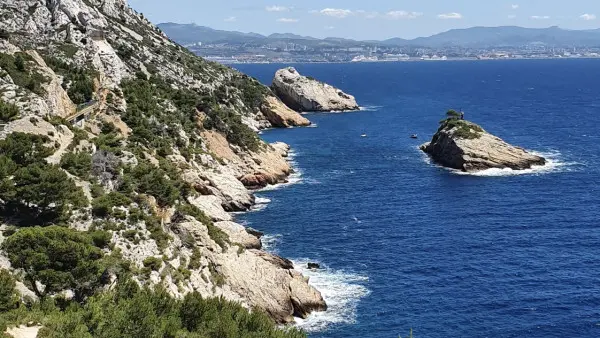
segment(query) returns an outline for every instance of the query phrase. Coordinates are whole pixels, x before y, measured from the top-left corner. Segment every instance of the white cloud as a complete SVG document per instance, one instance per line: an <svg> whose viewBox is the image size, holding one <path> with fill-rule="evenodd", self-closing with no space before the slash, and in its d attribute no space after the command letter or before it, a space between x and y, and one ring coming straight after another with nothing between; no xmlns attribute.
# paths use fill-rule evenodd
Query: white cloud
<svg viewBox="0 0 600 338"><path fill-rule="evenodd" d="M237 21L237 18L234 16L230 16L232 17L229 17L223 20L226 22L233 22Z"/></svg>
<svg viewBox="0 0 600 338"><path fill-rule="evenodd" d="M440 19L461 19L463 18L462 14L454 12L450 13L439 14L438 17Z"/></svg>
<svg viewBox="0 0 600 338"><path fill-rule="evenodd" d="M325 26L324 29L328 30L332 30L336 28L333 26Z"/></svg>
<svg viewBox="0 0 600 338"><path fill-rule="evenodd" d="M422 16L423 14L424 13L416 12L411 12L400 10L402 11L391 11L387 13L386 12L386 17L390 18L391 19L414 19Z"/></svg>
<svg viewBox="0 0 600 338"><path fill-rule="evenodd" d="M319 14L336 18L345 18L354 14L351 10L345 9L326 8L318 12Z"/></svg>
<svg viewBox="0 0 600 338"><path fill-rule="evenodd" d="M517 4L513 4L512 6L511 4L511 8L514 10L519 9L520 6Z"/></svg>
<svg viewBox="0 0 600 338"><path fill-rule="evenodd" d="M589 14L587 13L580 16L580 18L584 20L589 21L596 20L596 18L597 18L595 14Z"/></svg>
<svg viewBox="0 0 600 338"><path fill-rule="evenodd" d="M274 5L275 6L267 6L265 9L266 11L271 12L286 12L290 10L291 9L287 7Z"/></svg>
<svg viewBox="0 0 600 338"><path fill-rule="evenodd" d="M295 23L299 22L299 20L294 18L281 18L277 19L277 22L286 23Z"/></svg>
<svg viewBox="0 0 600 338"><path fill-rule="evenodd" d="M508 19L514 19L518 16L515 15L508 15Z"/></svg>
<svg viewBox="0 0 600 338"><path fill-rule="evenodd" d="M550 16L541 16L535 15L530 17L532 18L530 19L539 20L547 20L551 18Z"/></svg>

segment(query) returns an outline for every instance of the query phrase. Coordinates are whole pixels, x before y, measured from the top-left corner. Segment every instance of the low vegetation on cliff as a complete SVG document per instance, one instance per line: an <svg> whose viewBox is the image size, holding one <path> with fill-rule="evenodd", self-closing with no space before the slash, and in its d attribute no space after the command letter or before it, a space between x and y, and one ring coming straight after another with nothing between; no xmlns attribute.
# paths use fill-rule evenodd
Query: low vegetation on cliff
<svg viewBox="0 0 600 338"><path fill-rule="evenodd" d="M257 310L250 313L238 304L221 299L205 299L198 293L190 293L182 299L173 299L166 290L159 287L153 289L139 287L137 283L130 280L122 280L110 291L97 294L87 299L85 304L67 301L63 298L45 298L40 302L17 305L17 294L10 288L16 284L11 275L4 270L0 270L0 310L11 310L0 314L0 331L4 332L8 325L34 323L44 325L37 337L44 338L132 338L146 337L211 338L304 338L305 334L293 328L287 329L277 328L266 314Z"/></svg>
<svg viewBox="0 0 600 338"><path fill-rule="evenodd" d="M289 171L282 151L263 142L255 131L272 125L261 112L265 100L276 100L270 90L253 79L229 68L199 58L172 42L123 1L76 0L57 6L46 5L26 6L22 1L0 9L1 16L14 18L0 26L0 83L0 284L0 336L7 326L39 321L44 327L39 337L305 337L302 332L277 328L276 324L291 321L294 314L305 316L312 310L326 308L322 297L299 275L264 252L255 253L245 248L261 248L259 239L248 234L242 225L229 224L226 211L243 211L251 206L253 198L239 178L270 169L268 161L286 164L276 176ZM250 271L237 272L245 265L255 267Z"/></svg>

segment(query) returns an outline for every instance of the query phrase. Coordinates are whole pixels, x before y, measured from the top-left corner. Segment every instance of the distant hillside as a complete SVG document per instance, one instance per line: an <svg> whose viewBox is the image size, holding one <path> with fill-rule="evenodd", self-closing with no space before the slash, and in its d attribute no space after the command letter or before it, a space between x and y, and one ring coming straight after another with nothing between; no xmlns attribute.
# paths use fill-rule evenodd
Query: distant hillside
<svg viewBox="0 0 600 338"><path fill-rule="evenodd" d="M217 42L233 44L293 41L301 41L308 45L314 44L355 45L376 45L399 46L428 47L446 47L450 46L469 47L515 47L532 44L539 44L560 47L600 47L600 29L590 30L568 30L557 27L543 28L526 28L513 26L491 27L475 27L464 29L455 29L428 37L423 37L410 40L399 38L394 38L382 41L359 41L341 38L332 38L320 39L287 33L283 34L273 34L267 37L259 34L217 30L193 24L183 24L167 23L158 25L168 36L179 43L186 44L199 42L208 43L213 43Z"/></svg>
<svg viewBox="0 0 600 338"><path fill-rule="evenodd" d="M159 28L177 42L183 44L188 44L200 42L207 43L223 42L234 43L243 43L258 40L264 40L268 37L254 33L245 33L234 31L229 31L217 30L207 27L190 24L163 23L158 25Z"/></svg>
<svg viewBox="0 0 600 338"><path fill-rule="evenodd" d="M580 46L593 47L600 46L600 30L579 31L577 30L567 30L556 27L538 29L532 28L525 28L513 26L504 26L502 27L476 27L465 29L455 29L428 37L422 38L418 38L407 42L412 45L419 45L433 47L453 46L474 47L519 46L531 44L542 44L552 46Z"/></svg>

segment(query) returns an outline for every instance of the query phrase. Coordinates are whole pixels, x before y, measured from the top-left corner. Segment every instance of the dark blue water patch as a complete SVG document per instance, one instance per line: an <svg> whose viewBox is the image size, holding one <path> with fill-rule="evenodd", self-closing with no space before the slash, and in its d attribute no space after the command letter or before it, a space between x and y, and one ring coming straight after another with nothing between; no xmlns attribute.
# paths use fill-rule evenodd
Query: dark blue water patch
<svg viewBox="0 0 600 338"><path fill-rule="evenodd" d="M296 152L294 160L302 174L302 182L276 190L257 193L272 201L265 210L240 216L255 228L279 236L272 249L303 264L310 260L323 263L327 270L320 273L306 272L338 306L307 325L315 324L310 337L406 337L412 327L416 337L599 337L600 331L600 209L599 205L600 125L600 62L596 60L519 61L306 65L295 65L301 73L326 81L355 95L366 111L340 114L307 114L318 127L268 131L263 136L266 140L288 142ZM417 148L431 136L448 108L464 109L468 118L509 142L548 156L552 164L518 176L513 172L491 171L482 176L461 175L433 165ZM268 84L280 65L242 65L238 68ZM410 134L419 134L419 140L409 139Z"/></svg>

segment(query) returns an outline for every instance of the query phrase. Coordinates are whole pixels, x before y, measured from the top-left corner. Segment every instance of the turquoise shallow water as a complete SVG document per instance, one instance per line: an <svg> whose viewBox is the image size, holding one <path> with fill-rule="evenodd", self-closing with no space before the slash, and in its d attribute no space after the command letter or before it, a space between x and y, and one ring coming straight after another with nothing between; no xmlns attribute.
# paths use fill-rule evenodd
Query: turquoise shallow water
<svg viewBox="0 0 600 338"><path fill-rule="evenodd" d="M329 302L331 310L299 323L314 337L406 337L412 327L416 337L600 337L600 145L600 62L596 60L525 60L517 61L295 65L300 72L331 83L355 95L365 109L361 112L307 115L318 127L268 131L262 135L268 141L287 141L294 150L293 160L298 170L291 184L258 193L260 203L257 210L239 218L267 234L268 249L294 259L300 269L309 261L320 262L326 269L307 273ZM471 120L512 143L546 155L550 165L520 174L509 171L490 171L477 175L462 175L434 166L416 147L431 137L447 108L463 109ZM237 68L268 84L279 65L241 65ZM408 138L416 132L420 140Z"/></svg>

